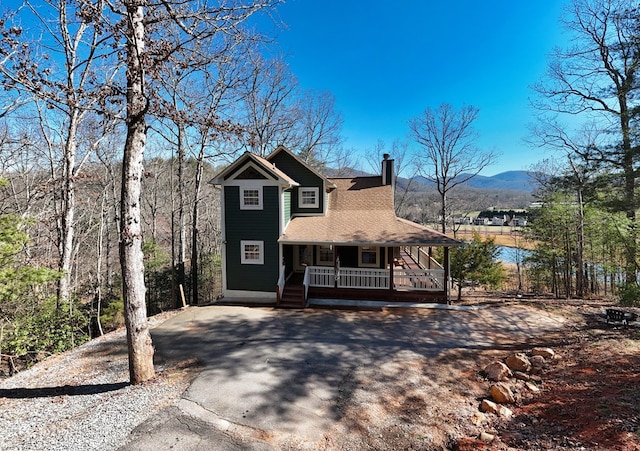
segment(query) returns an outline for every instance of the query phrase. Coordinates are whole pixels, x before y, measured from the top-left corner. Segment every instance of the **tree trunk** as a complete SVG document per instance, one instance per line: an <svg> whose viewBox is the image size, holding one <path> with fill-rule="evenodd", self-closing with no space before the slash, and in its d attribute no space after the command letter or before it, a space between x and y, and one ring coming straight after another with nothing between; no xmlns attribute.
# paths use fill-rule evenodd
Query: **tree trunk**
<svg viewBox="0 0 640 451"><path fill-rule="evenodd" d="M127 32L127 134L123 156L121 206L120 256L122 272L125 313L129 359L130 383L139 384L154 377L153 355L154 351L148 325L145 298L144 267L142 245L141 214L140 202L143 171L143 159L146 142L146 123L145 119L148 103L144 90L144 70L142 58L144 50L145 29L144 24L144 10L140 0L125 0L129 21L129 28Z"/></svg>

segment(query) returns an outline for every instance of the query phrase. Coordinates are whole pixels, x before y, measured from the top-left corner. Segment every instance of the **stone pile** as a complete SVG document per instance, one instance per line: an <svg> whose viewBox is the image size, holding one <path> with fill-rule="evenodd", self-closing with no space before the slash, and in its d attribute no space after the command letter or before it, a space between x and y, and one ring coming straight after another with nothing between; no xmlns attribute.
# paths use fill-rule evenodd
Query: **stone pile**
<svg viewBox="0 0 640 451"><path fill-rule="evenodd" d="M549 348L534 348L528 353L519 352L511 354L502 361L497 360L490 363L483 369L482 373L490 383L488 392L489 396L481 401L479 408L479 415L485 415L489 414L504 419L510 419L513 414L512 410L506 406L520 403L524 399L534 397L540 393L543 382L541 375L546 367L557 357L554 351ZM484 432L479 439L485 442L492 442L496 435Z"/></svg>

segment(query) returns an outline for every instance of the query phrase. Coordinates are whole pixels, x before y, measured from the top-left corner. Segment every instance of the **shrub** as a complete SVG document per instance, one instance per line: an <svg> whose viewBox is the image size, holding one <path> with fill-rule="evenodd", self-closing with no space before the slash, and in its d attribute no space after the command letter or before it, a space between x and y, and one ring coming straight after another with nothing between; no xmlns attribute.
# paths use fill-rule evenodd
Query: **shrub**
<svg viewBox="0 0 640 451"><path fill-rule="evenodd" d="M636 284L628 284L621 287L619 291L619 301L621 305L626 306L640 306L640 287Z"/></svg>

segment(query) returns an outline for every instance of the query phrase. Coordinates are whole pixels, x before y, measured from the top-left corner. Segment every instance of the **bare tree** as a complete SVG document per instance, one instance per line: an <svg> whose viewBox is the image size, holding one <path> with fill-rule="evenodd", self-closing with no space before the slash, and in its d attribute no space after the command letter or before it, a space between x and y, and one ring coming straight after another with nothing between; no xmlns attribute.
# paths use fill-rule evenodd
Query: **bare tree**
<svg viewBox="0 0 640 451"><path fill-rule="evenodd" d="M67 302L71 296L72 255L75 242L76 179L94 144L79 148L78 133L85 118L98 108L102 95L103 84L108 84L118 71L118 66L104 66L112 50L100 45L106 30L93 21L92 14L99 14L104 5L101 1L84 9L69 2L37 2L25 1L22 10L23 15L37 25L28 33L17 25L2 24L5 30L2 53L8 57L0 67L0 73L4 79L4 86L23 99L28 96L35 104L41 130L50 154L52 180L60 180L59 192L55 193L54 200L58 221L58 243L59 261L58 268L62 273L58 287L58 302ZM22 17L16 14L14 20Z"/></svg>
<svg viewBox="0 0 640 451"><path fill-rule="evenodd" d="M299 87L297 81L290 71L287 65L279 57L269 60L258 54L252 54L248 72L243 78L239 87L243 100L243 108L241 114L245 117L241 120L246 130L246 137L243 144L245 148L258 155L265 156L282 144L289 141L294 131L296 122L295 101Z"/></svg>
<svg viewBox="0 0 640 451"><path fill-rule="evenodd" d="M469 181L485 168L494 162L496 155L493 151L480 150L476 145L477 134L473 127L474 123L478 116L479 110L472 106L465 106L458 110L448 104L442 104L436 109L427 108L423 114L410 120L409 125L412 137L420 147L421 153L417 156L421 174L426 178L434 183L440 196L440 217L441 231L445 234L447 218L449 213L447 200L449 195L454 188Z"/></svg>
<svg viewBox="0 0 640 451"><path fill-rule="evenodd" d="M333 163L333 154L338 152L342 141L341 132L343 121L341 114L335 109L335 98L328 92L304 91L298 100L295 115L295 136L292 140L299 156L306 162L321 171L328 165ZM339 161L340 156L336 155Z"/></svg>
<svg viewBox="0 0 640 451"><path fill-rule="evenodd" d="M534 104L543 114L541 119L549 126L539 127L545 134L545 141L554 143L556 147L566 141L566 125L556 126L558 118L570 118L569 122L580 122L580 127L586 126L599 136L600 141L562 149L574 152L589 164L595 162L612 169L620 174L623 210L630 224L626 249L626 283L636 284L637 264L636 260L638 235L636 224L636 210L638 206L636 191L636 180L639 162L637 125L640 105L638 98L640 59L640 12L637 2L632 0L574 0L567 9L563 19L564 24L571 36L571 45L565 49L556 49L552 55L547 76L534 87L540 97Z"/></svg>
<svg viewBox="0 0 640 451"><path fill-rule="evenodd" d="M143 0L124 0L127 22L123 32L126 44L127 90L127 137L124 150L121 204L121 241L120 248L129 354L130 379L132 383L140 383L154 376L153 349L146 319L145 293L140 210L140 192L143 169L142 165L147 133L146 120L151 95L147 89L147 77L160 74L158 69L171 58L187 57L196 41L213 39L226 33L239 38L243 36L240 25L256 12L274 5L276 0L249 0L245 3L239 1L226 5L205 1L196 3L164 1L155 6ZM180 33L163 34L169 26L176 24ZM144 46L147 41L153 44L149 49ZM145 13L145 6L150 10Z"/></svg>

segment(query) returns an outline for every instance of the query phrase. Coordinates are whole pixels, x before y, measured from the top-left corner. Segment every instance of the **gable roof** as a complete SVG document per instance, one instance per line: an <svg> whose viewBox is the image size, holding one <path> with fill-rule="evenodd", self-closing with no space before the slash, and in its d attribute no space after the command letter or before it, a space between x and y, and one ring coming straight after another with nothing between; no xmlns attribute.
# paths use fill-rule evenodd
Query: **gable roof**
<svg viewBox="0 0 640 451"><path fill-rule="evenodd" d="M382 177L371 177L335 178L329 179L337 188L330 193L326 216L306 216L294 217L279 240L282 244L345 244L392 245L413 245L458 246L460 242L434 230L395 216L392 185L382 185Z"/></svg>
<svg viewBox="0 0 640 451"><path fill-rule="evenodd" d="M323 181L324 184L327 191L336 187L331 180L322 174L288 149L284 145L279 145L276 149L267 156L266 159L271 162L281 153L285 153L297 161L301 165L311 172Z"/></svg>
<svg viewBox="0 0 640 451"><path fill-rule="evenodd" d="M288 175L279 169L272 163L266 159L248 151L245 153L229 166L216 175L210 182L217 185L221 184L242 168L249 162L253 162L257 166L267 173L272 179L283 185L291 187L300 185Z"/></svg>

